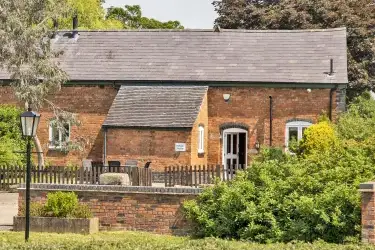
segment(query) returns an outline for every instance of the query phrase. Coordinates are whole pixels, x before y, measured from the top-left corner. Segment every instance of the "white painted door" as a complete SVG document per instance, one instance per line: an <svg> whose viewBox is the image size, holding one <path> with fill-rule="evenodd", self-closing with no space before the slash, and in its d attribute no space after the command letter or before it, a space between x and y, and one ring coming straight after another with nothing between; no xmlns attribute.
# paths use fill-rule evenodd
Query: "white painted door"
<svg viewBox="0 0 375 250"><path fill-rule="evenodd" d="M226 169L233 168L238 165L239 156L238 151L239 153L239 133L225 133L224 136L224 164Z"/></svg>

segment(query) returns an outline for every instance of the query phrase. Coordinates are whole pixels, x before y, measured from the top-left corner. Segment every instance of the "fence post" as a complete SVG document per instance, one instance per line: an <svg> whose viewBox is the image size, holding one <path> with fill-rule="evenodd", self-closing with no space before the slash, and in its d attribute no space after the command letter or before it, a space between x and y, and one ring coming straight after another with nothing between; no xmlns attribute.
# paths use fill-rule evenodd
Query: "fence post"
<svg viewBox="0 0 375 250"><path fill-rule="evenodd" d="M221 181L220 169L220 165L216 165L216 178L219 178Z"/></svg>
<svg viewBox="0 0 375 250"><path fill-rule="evenodd" d="M173 170L172 174L173 172L172 178L173 180L172 187L174 187L176 182L176 178L175 174L176 170L175 172L175 166L173 166Z"/></svg>

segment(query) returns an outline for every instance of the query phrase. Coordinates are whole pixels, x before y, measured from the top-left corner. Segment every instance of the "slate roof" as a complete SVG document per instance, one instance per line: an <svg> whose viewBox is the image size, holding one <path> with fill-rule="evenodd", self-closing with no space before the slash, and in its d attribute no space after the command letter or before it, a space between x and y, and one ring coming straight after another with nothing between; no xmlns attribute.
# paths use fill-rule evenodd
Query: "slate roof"
<svg viewBox="0 0 375 250"><path fill-rule="evenodd" d="M341 28L322 30L301 30L285 31L270 30L266 31L234 30L223 30L216 32L209 30L141 30L103 31L79 31L79 39L70 38L71 32L61 32L54 42L54 48L64 51L61 61L62 68L69 74L71 80L81 81L157 81L232 82L326 83L347 83L346 28ZM330 58L334 59L335 77L328 77ZM0 71L0 79L8 79L8 75Z"/></svg>
<svg viewBox="0 0 375 250"><path fill-rule="evenodd" d="M122 85L110 109L106 119L103 125L105 127L147 127L170 128L191 128L195 121L200 110L203 99L208 88L207 86L148 86L136 86Z"/></svg>

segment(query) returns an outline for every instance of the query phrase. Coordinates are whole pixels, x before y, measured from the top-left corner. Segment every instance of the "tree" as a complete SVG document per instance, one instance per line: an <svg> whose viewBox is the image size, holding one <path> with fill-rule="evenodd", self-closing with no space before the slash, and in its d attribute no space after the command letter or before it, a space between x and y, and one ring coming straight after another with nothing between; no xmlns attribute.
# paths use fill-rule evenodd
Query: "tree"
<svg viewBox="0 0 375 250"><path fill-rule="evenodd" d="M22 110L14 106L0 105L0 165L22 165L25 161L25 154L21 154L20 152L24 151L25 146L26 144L22 138L20 126L20 117Z"/></svg>
<svg viewBox="0 0 375 250"><path fill-rule="evenodd" d="M124 29L123 25L120 21L113 19L105 19L105 10L102 5L103 1L99 0L65 0L69 9L70 14L65 18L59 19L59 27L66 29L72 29L72 23L71 16L77 13L79 20L79 29L96 30L121 29Z"/></svg>
<svg viewBox="0 0 375 250"><path fill-rule="evenodd" d="M375 5L373 0L356 0L358 1L344 0L329 1L323 0L249 0L224 0L212 2L219 15L215 22L219 27L230 29L315 29L326 28L347 27L348 31L348 57L349 87L357 92L361 92L365 89L375 89L375 48L374 44L375 32Z"/></svg>
<svg viewBox="0 0 375 250"><path fill-rule="evenodd" d="M116 7L112 7L108 9L107 20L118 20L123 24L125 28L130 29L182 29L184 28L179 21L172 21L162 22L152 18L143 17L141 7L138 5L125 5L125 8Z"/></svg>
<svg viewBox="0 0 375 250"><path fill-rule="evenodd" d="M16 96L21 103L25 104L25 108L31 107L35 110L39 110L44 104L48 103L55 114L59 129L63 130L65 121L76 122L75 114L63 111L54 105L48 99L49 96L61 89L61 85L67 81L68 77L66 73L60 69L58 61L56 59L60 53L52 49L50 39L54 31L51 27L51 20L57 20L62 18L67 12L68 8L66 2L57 0L1 0L0 5L0 66L9 72L12 86ZM38 152L42 151L40 143L36 136L34 142ZM38 153L38 165L44 165L43 154Z"/></svg>

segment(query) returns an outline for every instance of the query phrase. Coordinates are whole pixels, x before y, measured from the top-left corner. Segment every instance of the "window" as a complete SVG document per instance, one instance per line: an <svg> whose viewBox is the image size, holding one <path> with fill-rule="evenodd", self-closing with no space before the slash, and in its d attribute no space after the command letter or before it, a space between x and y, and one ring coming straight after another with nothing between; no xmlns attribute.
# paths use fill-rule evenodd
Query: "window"
<svg viewBox="0 0 375 250"><path fill-rule="evenodd" d="M199 127L198 134L199 132L198 137L198 153L204 153L204 128L201 124Z"/></svg>
<svg viewBox="0 0 375 250"><path fill-rule="evenodd" d="M285 144L287 148L288 146L290 141L292 140L296 140L298 141L302 139L305 129L312 125L310 122L300 121L295 121L291 122L288 122L286 125L286 135Z"/></svg>
<svg viewBox="0 0 375 250"><path fill-rule="evenodd" d="M56 123L57 122L51 121L49 127L49 148L55 149L59 149L63 147L68 141L69 143L70 133L70 126L67 122L63 127L64 128L59 129Z"/></svg>

